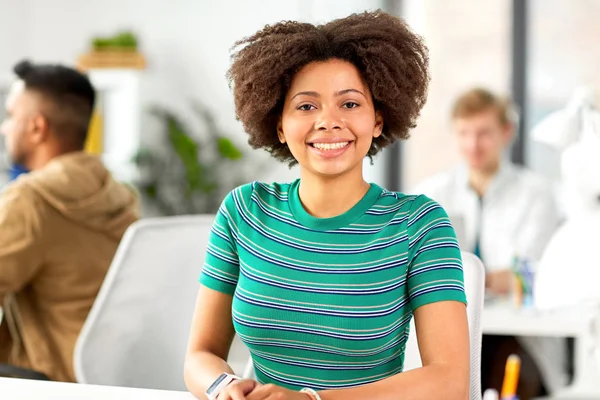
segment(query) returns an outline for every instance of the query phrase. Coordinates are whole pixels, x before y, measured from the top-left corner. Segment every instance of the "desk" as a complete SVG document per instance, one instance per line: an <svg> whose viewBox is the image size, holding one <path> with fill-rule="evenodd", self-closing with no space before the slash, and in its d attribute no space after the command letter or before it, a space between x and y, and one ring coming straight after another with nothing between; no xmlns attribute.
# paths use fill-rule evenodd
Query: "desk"
<svg viewBox="0 0 600 400"><path fill-rule="evenodd" d="M194 398L190 393L184 392L166 391L128 388L56 382L40 381L20 379L4 378L0 378L0 398L8 400L33 400L37 399L52 400L105 400L109 399L114 400L194 400Z"/></svg>
<svg viewBox="0 0 600 400"><path fill-rule="evenodd" d="M482 330L484 334L526 336L571 337L575 338L575 354L574 377L573 382L568 386L554 395L551 399L600 399L600 369L598 365L599 361L594 350L598 345L597 330L600 319L598 309L591 307L545 311L530 309L520 310L505 304L495 304L484 307L482 318Z"/></svg>

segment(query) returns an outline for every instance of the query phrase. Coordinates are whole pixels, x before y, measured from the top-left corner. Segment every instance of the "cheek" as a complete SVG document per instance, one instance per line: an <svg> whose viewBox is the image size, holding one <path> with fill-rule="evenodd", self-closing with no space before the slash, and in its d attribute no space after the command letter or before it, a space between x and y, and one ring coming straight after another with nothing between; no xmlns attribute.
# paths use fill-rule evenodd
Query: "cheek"
<svg viewBox="0 0 600 400"><path fill-rule="evenodd" d="M354 135L359 142L370 142L374 139L375 129L375 121L367 117L348 119L345 124Z"/></svg>
<svg viewBox="0 0 600 400"><path fill-rule="evenodd" d="M10 132L12 128L11 125L12 125L11 121L7 119L8 120L4 120L0 126L0 132L4 135L9 135Z"/></svg>
<svg viewBox="0 0 600 400"><path fill-rule="evenodd" d="M284 134L285 139L287 143L290 147L302 144L303 146L307 136L311 131L315 121L311 121L307 118L284 118L282 121L282 130Z"/></svg>
<svg viewBox="0 0 600 400"><path fill-rule="evenodd" d="M15 138L20 132L22 130L20 125L19 124L15 122L12 122L8 124L7 129L7 136L12 138L14 140Z"/></svg>
<svg viewBox="0 0 600 400"><path fill-rule="evenodd" d="M501 144L497 139L497 138L487 136L487 137L482 138L480 142L481 142L480 146L483 150L487 152L491 152L495 150L497 148L501 146Z"/></svg>
<svg viewBox="0 0 600 400"><path fill-rule="evenodd" d="M9 119L4 122L2 126L3 132L4 133L8 135L12 135L13 136L24 130L25 126L25 122L21 120L12 118L14 119Z"/></svg>
<svg viewBox="0 0 600 400"><path fill-rule="evenodd" d="M7 145L14 149L15 148L21 145L25 137L25 133L23 129L23 125L19 124L15 122L11 122L6 126L6 130L2 132L5 133Z"/></svg>
<svg viewBox="0 0 600 400"><path fill-rule="evenodd" d="M307 133L311 131L306 128L307 123L301 120L295 118L293 119L283 119L281 127L285 141L284 145L288 147L289 150L297 161L301 161L304 158L303 153L305 150L305 144Z"/></svg>
<svg viewBox="0 0 600 400"><path fill-rule="evenodd" d="M14 130L9 130L6 134L5 138L6 136L5 142L8 148L14 149L19 140L18 139L18 134L17 136Z"/></svg>
<svg viewBox="0 0 600 400"><path fill-rule="evenodd" d="M458 140L458 146L461 152L463 153L467 153L467 154L471 152L475 149L474 142L468 138L464 137L459 137Z"/></svg>

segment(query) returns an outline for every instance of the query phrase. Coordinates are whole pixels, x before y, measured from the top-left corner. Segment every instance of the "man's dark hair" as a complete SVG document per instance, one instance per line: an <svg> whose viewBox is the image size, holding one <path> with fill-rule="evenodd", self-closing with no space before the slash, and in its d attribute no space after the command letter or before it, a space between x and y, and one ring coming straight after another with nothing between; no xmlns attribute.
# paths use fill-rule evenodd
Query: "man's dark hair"
<svg viewBox="0 0 600 400"><path fill-rule="evenodd" d="M34 64L25 60L15 65L14 71L18 78L24 82L26 89L40 94L47 102L45 115L52 130L65 145L80 149L84 147L95 101L95 91L87 76L74 69L62 65L40 64Z"/></svg>

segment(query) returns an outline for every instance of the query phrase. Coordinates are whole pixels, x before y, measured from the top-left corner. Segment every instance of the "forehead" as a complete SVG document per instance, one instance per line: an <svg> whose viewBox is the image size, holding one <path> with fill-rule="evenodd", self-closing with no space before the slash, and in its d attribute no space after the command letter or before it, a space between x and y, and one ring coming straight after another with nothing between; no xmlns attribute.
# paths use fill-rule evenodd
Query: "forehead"
<svg viewBox="0 0 600 400"><path fill-rule="evenodd" d="M25 84L22 80L17 80L12 83L6 99L6 103L5 105L7 109L12 109L16 107L24 107L33 108L37 107L37 98L36 94L32 92L27 90Z"/></svg>
<svg viewBox="0 0 600 400"><path fill-rule="evenodd" d="M366 84L363 80L357 68L352 64L348 62L334 59L326 61L309 63L298 71L292 80L290 91L311 90L322 92L329 90L342 90L351 88L363 90L369 90Z"/></svg>
<svg viewBox="0 0 600 400"><path fill-rule="evenodd" d="M459 129L466 129L489 128L501 128L502 126L497 110L493 108L490 108L471 115L460 117L455 118L453 122L455 126Z"/></svg>

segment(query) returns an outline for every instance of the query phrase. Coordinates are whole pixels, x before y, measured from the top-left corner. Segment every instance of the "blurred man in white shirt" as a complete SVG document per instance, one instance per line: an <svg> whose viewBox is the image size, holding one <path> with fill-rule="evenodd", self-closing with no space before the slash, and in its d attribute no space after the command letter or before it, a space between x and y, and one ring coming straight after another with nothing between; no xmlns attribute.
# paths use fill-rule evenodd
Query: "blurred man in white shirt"
<svg viewBox="0 0 600 400"><path fill-rule="evenodd" d="M445 208L455 226L461 249L475 253L480 257L486 266L486 286L492 294L506 295L510 292L512 281L511 267L515 256L533 261L539 260L546 245L559 224L560 216L550 183L532 172L513 164L505 158L515 133L515 125L510 103L484 89L476 88L461 95L456 101L452 110L452 124L464 163L452 170L433 177L415 189L414 193L423 193L437 201ZM532 347L527 343L504 337L486 337L484 341L484 362L493 365L488 372L484 363L484 386L495 386L501 383L506 352L523 350L516 348L521 342L532 353ZM523 372L533 371L522 385L521 399L542 393L550 386L558 379L552 371L545 371L549 361L539 359L536 354L532 354L534 361L524 354ZM539 352L540 347L535 345L535 353Z"/></svg>

